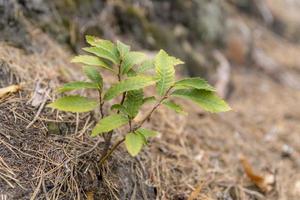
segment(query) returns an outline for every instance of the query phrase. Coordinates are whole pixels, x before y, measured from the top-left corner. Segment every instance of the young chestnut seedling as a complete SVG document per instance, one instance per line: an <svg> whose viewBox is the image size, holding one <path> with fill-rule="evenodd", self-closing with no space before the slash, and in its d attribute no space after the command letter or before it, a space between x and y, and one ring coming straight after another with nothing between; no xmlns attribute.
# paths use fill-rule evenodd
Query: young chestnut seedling
<svg viewBox="0 0 300 200"><path fill-rule="evenodd" d="M156 135L156 131L143 128L144 123L151 118L152 113L162 104L178 113L184 113L182 107L171 100L176 97L188 99L196 103L203 109L210 112L222 112L229 111L230 107L221 99L215 93L215 89L204 80L200 78L187 78L177 81L175 79L175 66L183 63L182 61L174 57L168 55L164 50L160 50L157 54L154 59L148 59L144 53L130 50L130 46L118 41L114 43L91 36L86 36L86 41L91 46L83 49L91 55L78 55L71 61L84 64L83 71L89 81L82 81L67 83L57 90L62 93L80 89L92 89L100 95L98 100L93 99L77 95L68 95L60 98L47 106L59 110L79 113L92 111L98 107L100 111L100 117L99 121L93 129L91 135L93 137L102 135L108 145L100 162L102 164L120 144L125 141L125 145L130 155L135 156L140 152L143 146L147 144L147 139ZM124 138L116 143L109 149L112 132L117 129L127 124L129 129ZM107 84L98 70L108 70L116 76L118 81L105 91L104 84ZM135 123L134 120L142 106L148 102L155 102L153 107L143 119ZM152 85L156 86L157 96L144 97L144 89ZM113 101L114 103L108 112L104 112L104 105L109 101ZM153 70L155 75L149 76L149 70ZM119 103L115 102L119 99Z"/></svg>

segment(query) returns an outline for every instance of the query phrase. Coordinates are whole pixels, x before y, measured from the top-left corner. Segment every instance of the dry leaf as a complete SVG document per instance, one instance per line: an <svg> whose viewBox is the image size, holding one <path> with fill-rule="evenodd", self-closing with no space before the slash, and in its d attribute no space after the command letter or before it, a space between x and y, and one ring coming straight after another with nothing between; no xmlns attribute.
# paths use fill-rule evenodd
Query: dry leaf
<svg viewBox="0 0 300 200"><path fill-rule="evenodd" d="M36 86L33 94L31 98L27 103L32 103L30 104L34 107L38 107L44 102L46 98L48 98L47 96L49 91L47 90L50 90L46 87L42 87L40 82L39 80L36 84Z"/></svg>
<svg viewBox="0 0 300 200"><path fill-rule="evenodd" d="M263 192L269 192L273 189L275 182L275 175L270 173L265 175L261 175L257 173L255 173L252 167L248 161L242 156L241 155L240 160L246 174L251 181Z"/></svg>
<svg viewBox="0 0 300 200"><path fill-rule="evenodd" d="M6 97L8 95L12 93L14 93L20 90L21 88L21 86L19 85L12 85L4 88L0 88L0 98Z"/></svg>

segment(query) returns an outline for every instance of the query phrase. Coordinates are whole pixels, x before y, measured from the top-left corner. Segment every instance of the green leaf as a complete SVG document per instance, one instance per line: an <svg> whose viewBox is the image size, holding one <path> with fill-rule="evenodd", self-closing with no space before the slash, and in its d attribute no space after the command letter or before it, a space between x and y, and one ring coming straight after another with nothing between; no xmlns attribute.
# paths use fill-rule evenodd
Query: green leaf
<svg viewBox="0 0 300 200"><path fill-rule="evenodd" d="M87 35L86 38L87 43L91 45L91 46L100 47L112 52L117 53L117 50L115 44L108 40L104 40L94 36Z"/></svg>
<svg viewBox="0 0 300 200"><path fill-rule="evenodd" d="M134 77L129 77L129 78L122 81L121 82L114 85L107 91L104 97L105 100L110 100L122 93L128 91L141 89L145 87L149 86L153 84L157 81L155 78L147 76L136 76Z"/></svg>
<svg viewBox="0 0 300 200"><path fill-rule="evenodd" d="M163 102L164 105L170 109L175 111L176 113L183 114L187 114L180 105L177 104L171 101L167 100Z"/></svg>
<svg viewBox="0 0 300 200"><path fill-rule="evenodd" d="M85 36L85 37L88 44L92 45L90 46L96 46L100 44L98 43L102 40L99 38L94 36L88 35Z"/></svg>
<svg viewBox="0 0 300 200"><path fill-rule="evenodd" d="M111 106L111 110L117 110L126 115L130 115L129 114L127 110L123 105L119 104L115 104Z"/></svg>
<svg viewBox="0 0 300 200"><path fill-rule="evenodd" d="M141 128L136 131L137 132L141 134L147 139L151 137L154 137L158 135L158 133L159 132L155 131L149 129Z"/></svg>
<svg viewBox="0 0 300 200"><path fill-rule="evenodd" d="M115 47L114 47L111 49L103 48L103 46L99 45L101 46L93 47L87 47L82 49L85 51L91 53L101 58L107 59L108 60L115 64L117 64L119 61L117 56L116 53Z"/></svg>
<svg viewBox="0 0 300 200"><path fill-rule="evenodd" d="M175 88L179 89L186 88L190 88L201 89L209 91L216 91L214 87L208 84L204 79L198 78L187 78L176 82L175 84Z"/></svg>
<svg viewBox="0 0 300 200"><path fill-rule="evenodd" d="M154 66L154 59L152 59L144 61L136 71L138 73L143 73L151 69L152 69L156 68Z"/></svg>
<svg viewBox="0 0 300 200"><path fill-rule="evenodd" d="M92 132L91 136L93 137L98 135L102 133L108 132L118 128L126 124L129 120L125 115L121 114L114 114L109 116L108 116L100 120L92 131Z"/></svg>
<svg viewBox="0 0 300 200"><path fill-rule="evenodd" d="M92 66L84 66L83 69L84 72L87 77L92 81L98 84L98 85L101 89L103 86L103 79L99 72L98 71L96 67Z"/></svg>
<svg viewBox="0 0 300 200"><path fill-rule="evenodd" d="M174 57L168 55L164 50L160 50L156 57L155 58L155 68L157 76L159 79L159 81L157 83L157 91L159 95L163 96L171 86L173 86L175 82L175 71L174 66L178 64L182 64L182 61L179 60Z"/></svg>
<svg viewBox="0 0 300 200"><path fill-rule="evenodd" d="M129 46L125 44L120 41L117 41L117 47L119 54L121 58L124 58L126 54L130 51L130 46Z"/></svg>
<svg viewBox="0 0 300 200"><path fill-rule="evenodd" d="M75 112L87 112L93 110L97 107L98 104L96 100L91 99L77 95L73 96L65 96L61 98L58 99L52 103L47 105L47 107L49 107L57 109L62 111Z"/></svg>
<svg viewBox="0 0 300 200"><path fill-rule="evenodd" d="M211 112L225 112L231 110L231 109L227 103L216 95L214 92L209 91L205 90L191 89L179 89L181 90L177 90L172 93L172 96L175 96L184 98L192 100L205 110Z"/></svg>
<svg viewBox="0 0 300 200"><path fill-rule="evenodd" d="M126 136L125 141L125 145L127 149L127 150L131 156L136 156L141 150L144 144L144 137L143 139L142 135L135 133L128 133Z"/></svg>
<svg viewBox="0 0 300 200"><path fill-rule="evenodd" d="M102 58L104 58L116 64L119 63L119 56L117 48L115 44L110 41L101 39L97 37L88 35L87 34L86 39L87 43L94 47L88 48L84 48L85 51L92 53Z"/></svg>
<svg viewBox="0 0 300 200"><path fill-rule="evenodd" d="M91 82L86 82L79 81L75 82L72 82L64 84L64 85L56 90L60 93L74 90L83 89L98 89L99 87L97 83Z"/></svg>
<svg viewBox="0 0 300 200"><path fill-rule="evenodd" d="M73 63L80 63L88 65L97 66L101 67L111 70L113 69L107 64L101 60L97 57L88 55L80 55L75 57L70 61Z"/></svg>
<svg viewBox="0 0 300 200"><path fill-rule="evenodd" d="M131 69L127 72L127 76L130 77L137 76L137 73L132 69Z"/></svg>
<svg viewBox="0 0 300 200"><path fill-rule="evenodd" d="M184 64L184 62L177 58L172 56L170 56L170 60L174 66L181 64Z"/></svg>
<svg viewBox="0 0 300 200"><path fill-rule="evenodd" d="M146 56L144 53L132 51L133 52L128 52L123 59L123 61L121 65L121 73L124 74L128 73L128 71L136 65L140 64L141 63L145 60Z"/></svg>
<svg viewBox="0 0 300 200"><path fill-rule="evenodd" d="M123 105L125 108L127 112L131 119L133 119L138 113L140 108L143 104L143 97L144 95L143 90L131 90L133 91L128 91L126 95L126 98Z"/></svg>
<svg viewBox="0 0 300 200"><path fill-rule="evenodd" d="M151 97L147 97L143 99L143 104L153 102L157 99L153 96L149 96Z"/></svg>

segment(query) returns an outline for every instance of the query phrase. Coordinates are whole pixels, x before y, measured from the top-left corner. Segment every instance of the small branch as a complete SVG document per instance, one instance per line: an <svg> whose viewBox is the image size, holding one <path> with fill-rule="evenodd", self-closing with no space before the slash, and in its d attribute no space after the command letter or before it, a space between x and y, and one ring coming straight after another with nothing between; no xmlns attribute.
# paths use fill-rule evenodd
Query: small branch
<svg viewBox="0 0 300 200"><path fill-rule="evenodd" d="M128 93L124 92L122 95L122 98L120 103L122 106L125 100L126 96L126 94Z"/></svg>
<svg viewBox="0 0 300 200"><path fill-rule="evenodd" d="M109 133L103 135L104 141L105 139L105 147L104 147L102 155L100 159L100 163L102 162L101 160L106 159L108 153L109 153L108 151L111 144L112 134L113 136L113 131L112 131L108 132ZM118 66L118 81L120 82L122 80L121 73L121 69L122 59L120 63ZM126 97L126 92L124 92L122 98L121 103L120 101L121 106L124 102ZM99 107L103 109L101 105L101 102ZM100 97L100 98L102 102L102 97ZM119 114L119 111L118 112Z"/></svg>
<svg viewBox="0 0 300 200"><path fill-rule="evenodd" d="M100 118L102 119L104 117L104 113L103 108L104 103L102 99L102 89L100 89L98 90L99 96L99 101L100 105L99 110L100 108L99 112L100 110L100 116L101 114Z"/></svg>
<svg viewBox="0 0 300 200"><path fill-rule="evenodd" d="M131 120L129 121L130 131L131 132L133 132L140 128L143 124L146 121L151 118L152 115L155 110L160 106L163 101L169 97L169 93L173 87L170 87L165 94L152 109L148 114L136 127L132 128ZM123 139L114 144L114 146L101 158L99 162L100 166L106 161L111 154L115 151L117 147L125 141L125 138L123 138Z"/></svg>
<svg viewBox="0 0 300 200"><path fill-rule="evenodd" d="M130 119L128 123L129 125L129 129L131 133L133 129L132 128L132 120Z"/></svg>
<svg viewBox="0 0 300 200"><path fill-rule="evenodd" d="M132 129L133 132L140 128L146 121L150 119L155 110L161 105L163 101L167 99L169 97L169 93L173 87L173 86L169 88L165 94L152 109L144 118L139 124Z"/></svg>
<svg viewBox="0 0 300 200"><path fill-rule="evenodd" d="M123 139L114 144L114 146L104 155L106 156L103 156L99 162L100 167L108 158L116 149L117 147L125 141L125 138L123 138Z"/></svg>
<svg viewBox="0 0 300 200"><path fill-rule="evenodd" d="M103 137L105 141L105 147L103 151L103 156L106 155L109 148L111 144L112 134L113 136L113 131L111 131L106 134L105 135L107 136L103 136ZM122 105L124 103L126 95L126 93L123 93L123 95L122 99L120 103ZM118 115L120 112L121 111L117 111Z"/></svg>
<svg viewBox="0 0 300 200"><path fill-rule="evenodd" d="M105 147L104 147L102 155L103 155L102 158L105 154L106 155L107 152L109 148L112 136L112 132L114 131L112 131L108 132L105 136L104 134L103 137L105 141ZM98 90L99 94L100 110L100 119L104 118L104 112L103 108L104 102L102 98L102 89L100 89Z"/></svg>
<svg viewBox="0 0 300 200"><path fill-rule="evenodd" d="M110 146L112 137L113 131L112 131L108 132L108 133L103 135L103 137L105 141L105 146L103 152L103 156L106 154Z"/></svg>
<svg viewBox="0 0 300 200"><path fill-rule="evenodd" d="M120 83L121 79L121 69L122 59L120 63L118 66L118 80Z"/></svg>

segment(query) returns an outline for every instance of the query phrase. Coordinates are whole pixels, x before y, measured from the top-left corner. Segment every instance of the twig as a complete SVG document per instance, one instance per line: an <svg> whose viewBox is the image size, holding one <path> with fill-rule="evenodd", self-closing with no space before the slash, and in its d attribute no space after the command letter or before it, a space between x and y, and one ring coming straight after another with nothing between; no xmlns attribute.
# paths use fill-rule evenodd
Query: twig
<svg viewBox="0 0 300 200"><path fill-rule="evenodd" d="M133 127L133 131L135 131L141 127L146 121L150 119L155 110L161 105L163 101L167 99L169 97L169 93L173 87L170 87L165 94L152 109L144 118L134 129Z"/></svg>
<svg viewBox="0 0 300 200"><path fill-rule="evenodd" d="M99 95L99 99L100 107L99 106L100 112L100 116L101 114L100 118L102 119L104 117L104 113L103 108L104 103L102 99L102 89L99 89L98 91Z"/></svg>
<svg viewBox="0 0 300 200"><path fill-rule="evenodd" d="M165 94L152 109L138 125L132 129L133 128L130 128L130 132L133 132L140 128L144 123L146 121L151 118L152 115L155 110L160 106L163 101L169 97L169 93L173 87L170 87ZM104 163L107 159L114 151L117 147L125 141L125 138L123 138L123 139L119 141L101 158L99 162L100 166Z"/></svg>
<svg viewBox="0 0 300 200"><path fill-rule="evenodd" d="M3 176L5 175L0 172L0 179L4 180L11 188L15 188L13 184Z"/></svg>
<svg viewBox="0 0 300 200"><path fill-rule="evenodd" d="M79 113L76 113L76 123L75 130L75 134L76 136L78 132L79 122Z"/></svg>
<svg viewBox="0 0 300 200"><path fill-rule="evenodd" d="M125 101L126 95L128 93L124 92L122 95L122 99L121 100L120 105L123 105L124 101ZM118 112L119 112L119 111L118 110Z"/></svg>
<svg viewBox="0 0 300 200"><path fill-rule="evenodd" d="M94 146L87 151L84 152L75 157L70 158L64 162L64 166L65 165L69 162L74 159L77 159L85 155L90 153L95 149L96 149L100 142L101 142L101 138L98 138L97 142L94 144Z"/></svg>
<svg viewBox="0 0 300 200"><path fill-rule="evenodd" d="M39 181L38 185L35 190L30 199L31 200L37 199L36 198L41 187L42 183L44 177L42 175Z"/></svg>
<svg viewBox="0 0 300 200"><path fill-rule="evenodd" d="M6 142L5 141L0 139L0 143L2 143L6 146L8 146L12 149L14 149L20 153L26 156L40 160L45 161L48 163L58 166L59 166L59 163L57 163L51 160L52 161L47 160L43 158L38 157L27 153L22 150L19 149Z"/></svg>
<svg viewBox="0 0 300 200"><path fill-rule="evenodd" d="M129 119L128 125L129 123L129 129L131 133L132 131L132 119Z"/></svg>
<svg viewBox="0 0 300 200"><path fill-rule="evenodd" d="M241 186L239 186L240 190L244 191L246 193L256 197L256 198L260 199L264 199L265 198L264 195L263 195L260 193L256 191L250 190Z"/></svg>

